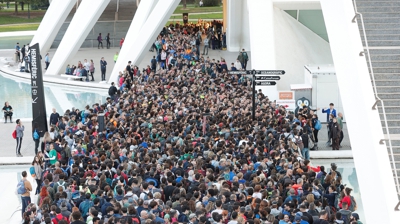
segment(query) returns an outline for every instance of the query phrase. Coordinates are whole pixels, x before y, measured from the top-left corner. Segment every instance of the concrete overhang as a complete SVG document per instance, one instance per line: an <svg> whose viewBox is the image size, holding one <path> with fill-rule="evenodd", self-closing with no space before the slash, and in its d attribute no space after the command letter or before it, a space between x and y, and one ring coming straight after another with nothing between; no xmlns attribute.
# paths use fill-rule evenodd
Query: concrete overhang
<svg viewBox="0 0 400 224"><path fill-rule="evenodd" d="M316 10L321 9L320 0L273 0L273 2L274 6L283 10Z"/></svg>

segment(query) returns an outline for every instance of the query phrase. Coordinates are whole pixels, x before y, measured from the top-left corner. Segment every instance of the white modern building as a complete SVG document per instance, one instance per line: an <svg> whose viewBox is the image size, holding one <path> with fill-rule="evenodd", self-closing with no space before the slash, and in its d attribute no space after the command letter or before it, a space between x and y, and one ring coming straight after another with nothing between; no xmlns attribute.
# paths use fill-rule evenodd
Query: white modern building
<svg viewBox="0 0 400 224"><path fill-rule="evenodd" d="M244 48L251 53L252 69L263 70L283 69L286 73L275 87L263 87L271 98L277 98L278 90L287 90L291 84L308 84L303 73L305 65L332 65L334 69L340 94L336 93L345 112L360 189L367 223L399 223L400 213L394 209L399 201L397 188L393 176L385 139L390 139L391 135L384 135L379 111L375 109L379 98L372 87L366 58L368 50L364 48L360 33L353 1L346 0L224 0L224 28L227 33L227 51L237 52ZM125 67L127 60L137 64L142 60L143 56L168 20L180 1L176 0L142 0L131 24L109 82L117 80L118 70ZM55 54L46 74L57 75L62 72L66 64L75 54L110 0L82 0ZM41 51L47 52L63 22L76 3L76 0L53 0L32 42L40 43ZM318 32L300 24L310 22L319 24L321 21L325 27ZM309 10L321 10L320 17L311 14L307 17L300 17Z"/></svg>

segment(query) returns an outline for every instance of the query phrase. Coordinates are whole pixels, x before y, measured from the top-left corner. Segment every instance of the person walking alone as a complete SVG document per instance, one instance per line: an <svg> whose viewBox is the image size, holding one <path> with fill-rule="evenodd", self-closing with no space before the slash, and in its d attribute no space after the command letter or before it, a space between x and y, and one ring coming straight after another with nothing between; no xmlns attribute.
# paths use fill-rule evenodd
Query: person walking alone
<svg viewBox="0 0 400 224"><path fill-rule="evenodd" d="M24 126L20 120L21 119L17 119L16 122L17 123L16 130L16 135L17 133L16 139L17 143L16 148L16 153L17 157L22 157L22 154L20 152L22 141L22 140L24 133Z"/></svg>
<svg viewBox="0 0 400 224"><path fill-rule="evenodd" d="M102 57L100 62L101 72L102 81L105 81L106 75L106 69L107 63L104 59L104 57Z"/></svg>
<svg viewBox="0 0 400 224"><path fill-rule="evenodd" d="M21 210L22 218L25 211L26 209L31 202L30 193L32 191L32 187L31 183L27 179L27 173L28 172L24 171L22 173L22 179L21 181L23 185L24 190L25 189L23 193L21 193L21 198L22 206Z"/></svg>
<svg viewBox="0 0 400 224"><path fill-rule="evenodd" d="M95 70L94 63L92 59L90 61L90 65L89 69L91 77L91 81L96 81L94 79L94 75L93 77Z"/></svg>
<svg viewBox="0 0 400 224"><path fill-rule="evenodd" d="M107 49L110 49L110 44L111 46L110 41L110 33L108 33L106 37L106 43Z"/></svg>
<svg viewBox="0 0 400 224"><path fill-rule="evenodd" d="M101 34L100 32L97 38L98 42L98 49L100 49L100 44L103 49L103 43L102 42L103 40Z"/></svg>
<svg viewBox="0 0 400 224"><path fill-rule="evenodd" d="M47 70L50 63L49 53L47 53L45 57L45 63L46 65L45 70Z"/></svg>
<svg viewBox="0 0 400 224"><path fill-rule="evenodd" d="M35 175L34 178L37 184L36 190L35 191L35 195L39 194L40 193L41 185L41 177L43 170L43 162L40 157L36 155L33 160L32 165L33 166L35 171Z"/></svg>

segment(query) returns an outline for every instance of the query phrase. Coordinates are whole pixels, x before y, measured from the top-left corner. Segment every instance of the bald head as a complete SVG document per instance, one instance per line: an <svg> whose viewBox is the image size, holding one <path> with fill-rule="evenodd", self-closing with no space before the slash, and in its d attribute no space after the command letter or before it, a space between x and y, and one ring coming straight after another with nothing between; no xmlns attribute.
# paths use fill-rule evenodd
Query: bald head
<svg viewBox="0 0 400 224"><path fill-rule="evenodd" d="M141 210L140 216L141 218L146 219L148 218L148 213L147 212L143 210L142 212Z"/></svg>

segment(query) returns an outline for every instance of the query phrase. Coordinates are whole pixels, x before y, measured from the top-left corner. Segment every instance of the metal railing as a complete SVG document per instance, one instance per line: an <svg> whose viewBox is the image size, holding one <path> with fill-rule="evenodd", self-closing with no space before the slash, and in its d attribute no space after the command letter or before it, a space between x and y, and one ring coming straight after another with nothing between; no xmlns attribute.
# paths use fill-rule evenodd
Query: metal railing
<svg viewBox="0 0 400 224"><path fill-rule="evenodd" d="M379 98L376 86L375 78L370 55L368 42L366 33L362 14L358 12L356 2L356 0L353 0L353 3L355 14L354 18L352 20L353 23L356 23L357 16L359 16L363 33L365 45L365 48L367 52L367 62L369 65L369 70L373 85L374 93L376 101L372 107L373 110L376 110L378 103L380 103L382 108L383 119L387 135L387 139L382 139L379 143L382 144L384 140L388 141L391 160L393 171L395 178L395 182L396 186L397 194L400 195L400 188L394 156L392 144L389 129L386 115L385 108L383 100ZM360 56L363 56L363 52L364 51L360 52Z"/></svg>

